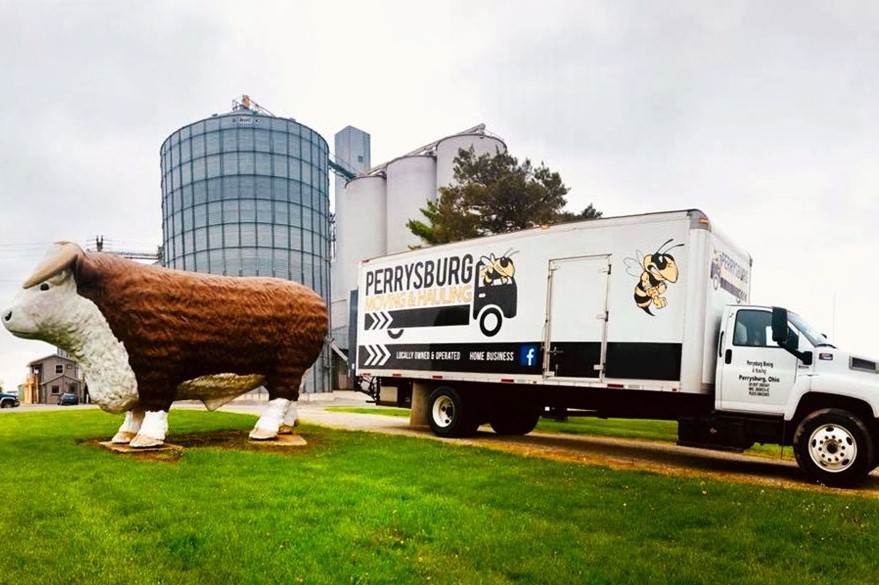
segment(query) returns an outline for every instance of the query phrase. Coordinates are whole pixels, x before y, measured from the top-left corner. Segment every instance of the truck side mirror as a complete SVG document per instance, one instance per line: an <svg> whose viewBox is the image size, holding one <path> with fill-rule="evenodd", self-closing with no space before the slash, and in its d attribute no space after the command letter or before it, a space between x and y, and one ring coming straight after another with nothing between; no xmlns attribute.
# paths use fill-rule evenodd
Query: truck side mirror
<svg viewBox="0 0 879 585"><path fill-rule="evenodd" d="M786 309L778 307L772 307L772 340L780 346L785 347L788 340L788 315Z"/></svg>
<svg viewBox="0 0 879 585"><path fill-rule="evenodd" d="M772 340L782 348L798 358L804 365L808 366L812 365L813 359L812 352L807 351L803 352L799 351L797 346L796 337L788 327L788 313L786 309L778 307L772 307Z"/></svg>

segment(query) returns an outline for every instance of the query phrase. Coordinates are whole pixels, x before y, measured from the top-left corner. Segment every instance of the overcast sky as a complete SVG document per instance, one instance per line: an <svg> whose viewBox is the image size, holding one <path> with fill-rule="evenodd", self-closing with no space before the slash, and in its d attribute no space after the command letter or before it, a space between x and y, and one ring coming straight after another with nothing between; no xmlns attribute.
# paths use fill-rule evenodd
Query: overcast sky
<svg viewBox="0 0 879 585"><path fill-rule="evenodd" d="M570 189L569 208L578 211L591 202L607 216L696 207L753 256L752 301L790 307L833 336L839 345L879 357L879 228L879 2L590 0L493 1L66 2L0 1L0 263L0 305L6 305L51 241L63 239L85 243L99 234L130 248L153 249L161 242L159 145L180 126L231 109L231 100L245 93L277 115L292 117L323 135L332 147L333 135L349 123L372 134L372 162L382 162L436 139L483 122L506 141L511 153L556 169ZM23 382L27 362L52 352L50 345L17 339L0 329L0 378L11 388Z"/></svg>

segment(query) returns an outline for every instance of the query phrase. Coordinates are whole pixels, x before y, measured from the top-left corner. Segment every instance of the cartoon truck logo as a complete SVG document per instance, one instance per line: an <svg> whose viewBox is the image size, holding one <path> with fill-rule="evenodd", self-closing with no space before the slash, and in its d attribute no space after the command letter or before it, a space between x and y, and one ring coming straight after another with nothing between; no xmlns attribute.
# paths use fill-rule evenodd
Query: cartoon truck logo
<svg viewBox="0 0 879 585"><path fill-rule="evenodd" d="M464 326L476 322L485 337L492 337L500 331L505 319L515 318L517 311L517 286L515 276L516 268L512 258L517 251L508 250L499 256L492 253L475 261L471 255L449 259L418 274L416 266L411 269L412 279L422 284L428 280L427 272L435 285L412 292L401 284L398 290L394 283L406 281L406 270L380 269L368 282L366 291L379 288L370 284L382 279L382 291L390 289L395 305L388 308L377 303L365 313L365 330L385 330L392 339L400 339L405 329L423 327ZM461 277L460 284L449 286L451 278L446 275L442 281L434 277L439 266ZM370 306L368 296L365 305Z"/></svg>
<svg viewBox="0 0 879 585"><path fill-rule="evenodd" d="M481 332L488 337L496 335L501 329L504 318L515 318L517 310L517 285L515 279L515 266L512 256L517 252L508 250L498 258L493 254L481 257L478 265L473 304L473 319L478 321Z"/></svg>

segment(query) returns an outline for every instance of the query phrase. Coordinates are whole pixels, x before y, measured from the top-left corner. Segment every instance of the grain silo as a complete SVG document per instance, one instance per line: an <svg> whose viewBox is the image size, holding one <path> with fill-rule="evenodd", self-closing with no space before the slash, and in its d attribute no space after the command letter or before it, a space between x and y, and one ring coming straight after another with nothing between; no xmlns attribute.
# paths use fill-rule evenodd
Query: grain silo
<svg viewBox="0 0 879 585"><path fill-rule="evenodd" d="M419 154L400 157L389 162L386 167L387 183L386 218L386 253L395 253L408 250L412 246L422 245L421 240L410 232L406 223L411 219L423 219L420 209L426 207L428 201L436 199L436 177L437 167L436 160L432 154Z"/></svg>
<svg viewBox="0 0 879 585"><path fill-rule="evenodd" d="M461 149L467 150L473 148L476 155L488 154L492 156L506 151L506 145L500 138L493 135L484 133L484 127L482 132L465 132L444 138L436 143L435 151L436 161L436 190L451 185L454 180L454 161Z"/></svg>
<svg viewBox="0 0 879 585"><path fill-rule="evenodd" d="M289 118L277 117L244 96L234 102L232 111L186 125L171 134L161 146L163 230L163 263L170 268L233 276L271 276L300 282L316 290L330 304L330 246L328 152L327 142L315 131ZM323 354L306 381L305 392L330 391L328 359Z"/></svg>
<svg viewBox="0 0 879 585"><path fill-rule="evenodd" d="M371 175L361 175L348 181L343 192L336 195L336 208L345 212L337 214L336 220L337 240L333 273L334 325L337 329L334 338L343 347L347 347L347 342L348 300L350 291L357 288L358 265L361 260L384 255L387 251L386 228L386 180L383 173Z"/></svg>

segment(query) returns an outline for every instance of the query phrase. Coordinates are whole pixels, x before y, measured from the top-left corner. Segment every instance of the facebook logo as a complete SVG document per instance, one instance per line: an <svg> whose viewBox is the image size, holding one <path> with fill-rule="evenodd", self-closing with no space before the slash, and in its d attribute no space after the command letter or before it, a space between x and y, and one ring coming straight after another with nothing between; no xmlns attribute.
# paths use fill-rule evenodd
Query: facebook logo
<svg viewBox="0 0 879 585"><path fill-rule="evenodd" d="M537 345L524 345L520 347L519 361L519 365L527 367L536 365L537 357Z"/></svg>

